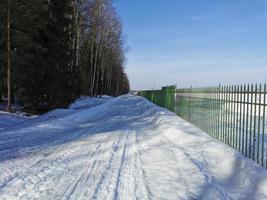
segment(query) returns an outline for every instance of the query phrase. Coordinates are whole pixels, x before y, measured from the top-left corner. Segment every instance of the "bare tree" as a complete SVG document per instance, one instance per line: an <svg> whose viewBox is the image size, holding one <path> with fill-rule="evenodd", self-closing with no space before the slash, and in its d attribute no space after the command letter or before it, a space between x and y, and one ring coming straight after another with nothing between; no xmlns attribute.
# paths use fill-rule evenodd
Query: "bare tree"
<svg viewBox="0 0 267 200"><path fill-rule="evenodd" d="M100 96L103 94L111 94L115 95L120 93L120 82L118 79L122 78L124 72L123 66L125 58L124 43L122 33L122 25L112 4L112 0L85 0L83 5L82 20L81 43L80 53L81 57L81 76L83 80L83 87L86 94L90 94L92 96ZM114 91L118 88L117 92Z"/></svg>

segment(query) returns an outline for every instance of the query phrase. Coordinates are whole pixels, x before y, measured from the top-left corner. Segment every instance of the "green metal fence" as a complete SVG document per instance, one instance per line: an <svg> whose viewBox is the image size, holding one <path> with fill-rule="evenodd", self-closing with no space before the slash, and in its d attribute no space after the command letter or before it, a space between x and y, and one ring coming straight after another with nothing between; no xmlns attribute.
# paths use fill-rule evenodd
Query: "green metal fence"
<svg viewBox="0 0 267 200"><path fill-rule="evenodd" d="M174 112L179 116L203 130L213 137L224 142L242 153L242 154L258 163L262 166L267 168L267 149L266 116L266 94L266 84L257 86L253 85L221 86L214 88L197 88L177 89L173 86L162 88L162 90L153 91L142 91L137 94L145 97L156 104L169 109Z"/></svg>
<svg viewBox="0 0 267 200"><path fill-rule="evenodd" d="M175 105L175 95L176 87L174 86L169 86L165 87L161 87L163 88L160 90L150 90L142 91L138 92L138 95L146 98L156 104L162 107L164 107L172 111L174 111Z"/></svg>

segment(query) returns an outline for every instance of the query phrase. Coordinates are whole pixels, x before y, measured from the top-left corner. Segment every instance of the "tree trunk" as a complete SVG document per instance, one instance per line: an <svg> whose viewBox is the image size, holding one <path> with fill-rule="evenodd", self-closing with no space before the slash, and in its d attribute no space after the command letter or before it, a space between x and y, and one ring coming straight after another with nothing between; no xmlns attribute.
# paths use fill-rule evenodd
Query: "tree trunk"
<svg viewBox="0 0 267 200"><path fill-rule="evenodd" d="M91 44L91 50L90 55L91 53L90 64L90 74L89 72L90 80L90 86L88 83L88 85L90 88L90 93L89 91L90 96L92 96L92 92L93 78L93 64L94 50L94 42L92 39Z"/></svg>
<svg viewBox="0 0 267 200"><path fill-rule="evenodd" d="M7 11L7 84L8 94L8 98L7 111L10 112L11 110L11 65L10 56L11 52L10 31L10 4L9 0L8 0Z"/></svg>
<svg viewBox="0 0 267 200"><path fill-rule="evenodd" d="M81 22L81 18L80 14L78 10L76 10L77 13L75 14L76 18L76 27L75 42L76 46L75 49L76 49L75 56L76 56L75 61L76 69L78 69L79 65L79 60L80 44L80 36Z"/></svg>
<svg viewBox="0 0 267 200"><path fill-rule="evenodd" d="M96 75L97 71L97 62L98 56L99 46L97 43L96 47L96 51L94 63L93 72L92 82L91 89L91 96L94 96L95 82L96 77L97 73Z"/></svg>

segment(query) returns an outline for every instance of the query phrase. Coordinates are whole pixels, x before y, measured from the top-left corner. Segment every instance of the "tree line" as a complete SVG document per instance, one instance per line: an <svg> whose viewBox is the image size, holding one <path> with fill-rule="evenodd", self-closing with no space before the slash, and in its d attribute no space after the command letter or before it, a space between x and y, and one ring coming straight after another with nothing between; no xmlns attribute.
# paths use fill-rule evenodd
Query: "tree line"
<svg viewBox="0 0 267 200"><path fill-rule="evenodd" d="M122 23L113 5L113 0L21 0L4 0L0 2L0 21L1 25L0 36L0 97L5 96L8 100L7 110L11 109L11 103L17 102L29 109L41 112L58 107L66 106L77 97L81 95L99 96L104 95L108 95L117 96L129 92L129 82L126 74L124 70L125 54L126 49L124 43L124 37L122 31Z"/></svg>

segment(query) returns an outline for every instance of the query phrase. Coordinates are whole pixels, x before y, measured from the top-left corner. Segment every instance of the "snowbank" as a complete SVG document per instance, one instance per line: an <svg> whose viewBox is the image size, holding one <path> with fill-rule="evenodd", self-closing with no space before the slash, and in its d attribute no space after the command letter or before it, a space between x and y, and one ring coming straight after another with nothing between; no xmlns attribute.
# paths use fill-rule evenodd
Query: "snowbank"
<svg viewBox="0 0 267 200"><path fill-rule="evenodd" d="M29 119L29 117L27 117L23 114L19 113L10 113L2 111L0 111L0 129L4 127L9 126L13 124L15 124L19 122L21 122L25 120Z"/></svg>
<svg viewBox="0 0 267 200"><path fill-rule="evenodd" d="M102 98L92 97L83 96L79 99L78 99L68 107L71 109L81 109L90 108L101 104L111 99L113 97L107 96L103 95L105 96L100 97Z"/></svg>
<svg viewBox="0 0 267 200"><path fill-rule="evenodd" d="M59 109L36 118L28 120L17 125L0 130L0 199L153 199L241 199L255 200L262 199L267 199L267 170L257 165L226 145L212 138L202 131L176 116L172 113L149 102L143 98L129 95L116 98L111 98L96 106L92 107L83 104L86 98L68 109Z"/></svg>

